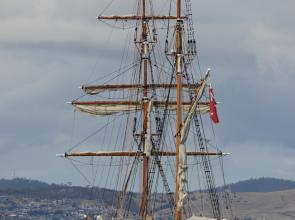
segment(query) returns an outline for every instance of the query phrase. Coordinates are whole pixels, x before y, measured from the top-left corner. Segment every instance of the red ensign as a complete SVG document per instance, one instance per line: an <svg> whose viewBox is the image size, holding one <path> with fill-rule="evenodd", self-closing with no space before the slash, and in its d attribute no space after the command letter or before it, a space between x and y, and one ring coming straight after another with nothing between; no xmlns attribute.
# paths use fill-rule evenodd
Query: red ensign
<svg viewBox="0 0 295 220"><path fill-rule="evenodd" d="M210 113L210 117L214 124L215 123L219 123L219 120L216 107L216 102L214 98L214 94L213 89L210 85L209 90L209 103Z"/></svg>

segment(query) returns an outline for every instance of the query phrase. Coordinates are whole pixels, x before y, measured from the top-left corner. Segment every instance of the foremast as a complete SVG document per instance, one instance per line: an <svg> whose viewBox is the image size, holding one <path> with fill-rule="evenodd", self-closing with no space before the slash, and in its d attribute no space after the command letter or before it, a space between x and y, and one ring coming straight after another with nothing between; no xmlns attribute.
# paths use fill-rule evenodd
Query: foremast
<svg viewBox="0 0 295 220"><path fill-rule="evenodd" d="M177 104L176 115L177 115L176 122L176 169L175 200L175 220L180 220L181 218L180 195L180 177L179 173L180 151L181 132L182 126L182 54L182 29L183 21L181 18L181 0L177 0L177 11L176 34L176 52L175 56L176 64L176 75L177 91L176 100Z"/></svg>

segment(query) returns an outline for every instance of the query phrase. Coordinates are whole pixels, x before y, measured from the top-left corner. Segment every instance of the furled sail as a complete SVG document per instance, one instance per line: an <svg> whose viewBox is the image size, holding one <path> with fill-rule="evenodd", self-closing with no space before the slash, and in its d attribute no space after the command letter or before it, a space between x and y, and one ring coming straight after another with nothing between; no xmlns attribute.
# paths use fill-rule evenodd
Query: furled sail
<svg viewBox="0 0 295 220"><path fill-rule="evenodd" d="M92 104L76 103L72 103L76 110L93 115L100 115L98 116L111 115L116 114L122 112L126 112L135 111L139 107L138 105L124 104L98 104L96 105Z"/></svg>
<svg viewBox="0 0 295 220"><path fill-rule="evenodd" d="M93 115L98 115L100 116L116 114L120 112L128 112L132 111L141 110L142 108L143 102L141 101L91 101L93 102L85 101L74 101L70 103L75 107L75 109L81 112L84 112ZM158 101L154 101L153 106L163 109L167 107L168 110L176 111L176 102L172 102ZM200 102L197 107L196 110L202 114L205 114L209 112L209 103L207 102ZM192 102L184 102L183 105L183 111L188 111L191 107Z"/></svg>
<svg viewBox="0 0 295 220"><path fill-rule="evenodd" d="M198 109L199 101L203 95L206 84L210 71L210 69L208 69L203 80L201 80L201 83L199 88L198 89L192 105L191 106L188 112L183 126L181 130L181 137L179 149L179 174L178 172L180 183L180 196L179 205L182 206L184 200L187 195L187 193L185 189L185 185L187 181L186 174L187 169L186 154L186 148L185 143L187 139L188 134L191 120L197 109Z"/></svg>

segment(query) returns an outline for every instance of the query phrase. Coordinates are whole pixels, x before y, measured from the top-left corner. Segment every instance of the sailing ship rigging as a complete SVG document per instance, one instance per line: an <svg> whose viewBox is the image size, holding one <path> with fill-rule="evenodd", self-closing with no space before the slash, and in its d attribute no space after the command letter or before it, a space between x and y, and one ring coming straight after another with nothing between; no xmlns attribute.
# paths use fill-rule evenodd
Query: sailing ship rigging
<svg viewBox="0 0 295 220"><path fill-rule="evenodd" d="M221 199L217 190L210 157L218 158L227 155L218 149L209 152L209 145L205 135L204 120L211 118L214 124L218 122L215 100L213 96L213 90L209 86L210 68L203 75L199 67L199 78L194 69L194 60L198 62L197 51L190 0L176 0L176 6L172 7L174 1L170 0L167 14L155 14L154 1L138 0L135 13L131 15L98 15L99 21L134 22L134 59L132 63L122 67L104 83L100 84L87 83L81 87L85 95L69 103L78 111L100 117L106 122L95 134L102 132L110 132L112 141L106 146L97 146L99 150L89 151L85 145L83 151L75 151L78 145L82 145L87 138L75 145L68 151L61 155L69 159L76 158L86 158L102 160L109 160L109 165L112 165L114 158L119 158L119 169L116 181L119 191L114 210L107 218L120 219L223 219L226 213L221 208ZM193 210L188 181L196 179L190 165L202 168L210 203L211 217L204 217L204 213ZM131 211L130 205L136 183L140 192L138 209ZM125 126L122 126L122 120L118 123L117 118L123 118ZM162 24L162 28L157 27L159 20ZM164 195L165 201L161 202L160 197ZM116 172L113 167L108 172ZM105 144L103 140L97 144ZM117 80L116 84L109 83ZM168 208L163 211L163 206Z"/></svg>

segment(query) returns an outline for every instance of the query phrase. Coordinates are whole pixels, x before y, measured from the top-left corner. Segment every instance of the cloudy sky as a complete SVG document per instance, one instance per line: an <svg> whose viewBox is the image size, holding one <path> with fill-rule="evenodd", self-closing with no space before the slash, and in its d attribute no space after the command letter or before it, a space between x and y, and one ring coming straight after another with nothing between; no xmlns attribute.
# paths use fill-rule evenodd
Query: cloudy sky
<svg viewBox="0 0 295 220"><path fill-rule="evenodd" d="M1 68L0 95L0 178L24 177L59 183L72 181L76 184L85 184L79 175L67 161L55 157L56 153L63 152L69 148L73 118L73 109L64 103L80 95L77 87L101 70L110 71L117 68L119 60L116 48L121 46L119 38L102 23L98 23L95 18L107 4L107 1L81 0L0 0L0 64ZM215 88L216 97L222 104L218 106L221 123L215 127L218 141L223 150L233 154L225 159L226 176L229 182L255 177L270 176L295 180L295 152L294 139L295 105L294 101L295 87L295 26L295 2L291 0L278 1L274 0L245 1L229 0L193 0L194 21L197 29L198 45L202 69L209 66L213 69L212 78ZM124 8L121 1L117 1L119 8Z"/></svg>

